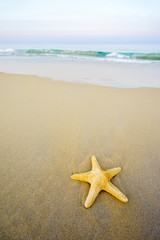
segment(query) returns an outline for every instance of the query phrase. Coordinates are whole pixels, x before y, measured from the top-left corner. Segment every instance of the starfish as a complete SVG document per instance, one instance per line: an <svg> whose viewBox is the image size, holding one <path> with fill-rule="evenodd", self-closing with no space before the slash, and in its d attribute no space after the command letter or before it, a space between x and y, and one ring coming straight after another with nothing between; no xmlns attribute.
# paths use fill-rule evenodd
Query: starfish
<svg viewBox="0 0 160 240"><path fill-rule="evenodd" d="M119 167L111 169L109 169L105 171L102 170L98 162L95 157L96 156L92 156L91 160L92 162L92 170L88 172L84 173L75 174L71 176L71 179L76 180L84 181L89 183L91 184L89 192L84 205L86 207L84 208L89 208L93 203L100 192L103 190L111 194L123 202L127 202L128 200L126 196L115 186L110 182L110 179L116 175L121 171L121 168Z"/></svg>

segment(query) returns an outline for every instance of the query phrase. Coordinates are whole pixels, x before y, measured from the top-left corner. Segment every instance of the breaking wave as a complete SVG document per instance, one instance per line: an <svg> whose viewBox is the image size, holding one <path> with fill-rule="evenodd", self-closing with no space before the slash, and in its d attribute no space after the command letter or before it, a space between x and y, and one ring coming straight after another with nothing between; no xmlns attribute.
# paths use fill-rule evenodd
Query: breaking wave
<svg viewBox="0 0 160 240"><path fill-rule="evenodd" d="M114 61L121 61L130 62L137 61L135 62L146 61L160 61L160 53L151 53L121 52L115 52L107 51L109 52L97 51L84 51L74 50L76 51L69 50L49 49L15 49L17 50L11 49L0 49L0 56L44 56L63 57L84 59L90 59Z"/></svg>

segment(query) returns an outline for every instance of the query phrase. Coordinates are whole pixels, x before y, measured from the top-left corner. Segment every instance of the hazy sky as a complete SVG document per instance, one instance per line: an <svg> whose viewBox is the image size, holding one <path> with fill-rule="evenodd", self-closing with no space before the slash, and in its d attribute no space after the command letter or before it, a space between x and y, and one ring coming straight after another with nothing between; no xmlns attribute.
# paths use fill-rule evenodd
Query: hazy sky
<svg viewBox="0 0 160 240"><path fill-rule="evenodd" d="M79 43L160 43L160 0L0 0L0 43Z"/></svg>

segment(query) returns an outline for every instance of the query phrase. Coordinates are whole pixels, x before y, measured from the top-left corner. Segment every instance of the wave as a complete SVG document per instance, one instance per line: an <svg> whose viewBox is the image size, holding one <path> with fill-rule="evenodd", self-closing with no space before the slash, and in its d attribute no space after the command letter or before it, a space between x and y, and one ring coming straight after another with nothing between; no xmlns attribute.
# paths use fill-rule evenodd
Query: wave
<svg viewBox="0 0 160 240"><path fill-rule="evenodd" d="M23 53L32 54L39 54L44 55L49 54L58 55L56 54L61 55L70 55L85 56L100 57L104 57L111 52L106 52L90 51L80 51L76 50L78 51L65 50L49 49L30 49L28 50L24 50Z"/></svg>
<svg viewBox="0 0 160 240"><path fill-rule="evenodd" d="M156 60L154 61L159 60L160 60L160 53L156 53L152 54L145 54L141 56L137 56L136 58L138 59L147 60Z"/></svg>
<svg viewBox="0 0 160 240"><path fill-rule="evenodd" d="M88 59L96 59L112 61L120 61L131 62L135 61L140 62L140 60L143 61L160 61L160 53L146 53L126 52L115 52L107 51L109 52L97 51L82 51L76 50L74 51L70 50L50 49L4 49L0 49L0 56L49 56L74 58L78 58L83 59L83 58Z"/></svg>
<svg viewBox="0 0 160 240"><path fill-rule="evenodd" d="M5 53L10 52L8 53L13 52L16 50L12 49L0 49L0 53Z"/></svg>

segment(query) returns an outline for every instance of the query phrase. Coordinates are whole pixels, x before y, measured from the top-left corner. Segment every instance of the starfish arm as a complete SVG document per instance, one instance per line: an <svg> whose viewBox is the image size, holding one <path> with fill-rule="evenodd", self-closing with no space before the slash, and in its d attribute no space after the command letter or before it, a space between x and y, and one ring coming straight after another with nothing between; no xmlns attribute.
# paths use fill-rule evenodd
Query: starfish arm
<svg viewBox="0 0 160 240"><path fill-rule="evenodd" d="M116 175L121 171L121 167L116 167L118 168L115 168L104 171L105 176L110 180L110 179Z"/></svg>
<svg viewBox="0 0 160 240"><path fill-rule="evenodd" d="M95 157L96 156L92 156L91 160L92 162L92 170L96 168L101 169L101 168L98 162Z"/></svg>
<svg viewBox="0 0 160 240"><path fill-rule="evenodd" d="M75 180L86 181L84 182L89 182L89 172L85 172L87 173L81 173L72 175L71 178L71 179Z"/></svg>
<svg viewBox="0 0 160 240"><path fill-rule="evenodd" d="M104 190L108 192L117 198L121 201L123 202L127 202L128 200L128 198L115 186L110 182L109 183L105 189Z"/></svg>
<svg viewBox="0 0 160 240"><path fill-rule="evenodd" d="M91 184L89 192L85 202L85 208L89 208L93 203L101 190L99 186L96 184Z"/></svg>

